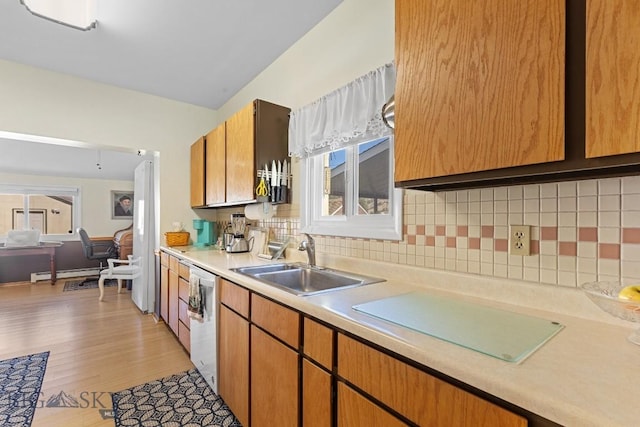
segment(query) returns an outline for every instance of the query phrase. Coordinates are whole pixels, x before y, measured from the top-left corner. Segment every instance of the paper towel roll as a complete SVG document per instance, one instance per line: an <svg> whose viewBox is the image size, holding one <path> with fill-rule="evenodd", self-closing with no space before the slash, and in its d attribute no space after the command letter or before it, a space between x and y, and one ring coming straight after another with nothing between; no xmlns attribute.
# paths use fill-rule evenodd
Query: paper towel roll
<svg viewBox="0 0 640 427"><path fill-rule="evenodd" d="M245 206L245 210L244 211L246 218L254 220L259 220L271 218L276 214L277 207L267 202L263 203L258 203Z"/></svg>

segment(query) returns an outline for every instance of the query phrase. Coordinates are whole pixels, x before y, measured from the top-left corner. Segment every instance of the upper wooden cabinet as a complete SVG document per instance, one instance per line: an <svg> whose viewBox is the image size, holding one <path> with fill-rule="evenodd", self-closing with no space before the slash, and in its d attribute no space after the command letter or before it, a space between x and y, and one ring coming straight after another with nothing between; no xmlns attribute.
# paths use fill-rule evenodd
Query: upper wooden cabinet
<svg viewBox="0 0 640 427"><path fill-rule="evenodd" d="M226 202L234 202L249 201L254 199L255 179L257 169L255 159L255 113L256 105L253 103L246 106L227 120L226 158L227 170L226 190L227 190Z"/></svg>
<svg viewBox="0 0 640 427"><path fill-rule="evenodd" d="M205 202L205 141L204 137L200 137L196 142L191 145L190 162L190 198L191 206L203 206Z"/></svg>
<svg viewBox="0 0 640 427"><path fill-rule="evenodd" d="M586 156L590 158L620 154L640 152L640 0L587 0L586 51Z"/></svg>
<svg viewBox="0 0 640 427"><path fill-rule="evenodd" d="M233 115L227 120L204 137L204 144L199 140L191 146L191 160L192 168L191 179L192 207L210 207L236 205L250 203L255 200L255 188L257 184L257 171L274 160L284 160L288 155L288 138L289 108L274 104L261 100L255 100Z"/></svg>
<svg viewBox="0 0 640 427"><path fill-rule="evenodd" d="M206 145L205 164L205 174L206 178L205 193L205 204L225 203L226 197L226 123L223 123L217 127L205 136Z"/></svg>
<svg viewBox="0 0 640 427"><path fill-rule="evenodd" d="M562 160L564 155L565 0L560 0L405 0L396 2L396 49L397 81L395 97L395 182Z"/></svg>

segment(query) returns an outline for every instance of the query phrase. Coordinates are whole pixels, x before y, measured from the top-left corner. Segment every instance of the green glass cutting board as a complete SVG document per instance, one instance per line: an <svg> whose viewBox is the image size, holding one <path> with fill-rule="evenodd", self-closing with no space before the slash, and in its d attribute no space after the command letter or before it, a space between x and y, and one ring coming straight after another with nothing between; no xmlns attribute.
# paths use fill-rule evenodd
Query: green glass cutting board
<svg viewBox="0 0 640 427"><path fill-rule="evenodd" d="M510 362L519 362L523 360L561 330L564 326L556 322L447 297L418 292L410 293L390 297L353 306L353 309L419 332Z"/></svg>

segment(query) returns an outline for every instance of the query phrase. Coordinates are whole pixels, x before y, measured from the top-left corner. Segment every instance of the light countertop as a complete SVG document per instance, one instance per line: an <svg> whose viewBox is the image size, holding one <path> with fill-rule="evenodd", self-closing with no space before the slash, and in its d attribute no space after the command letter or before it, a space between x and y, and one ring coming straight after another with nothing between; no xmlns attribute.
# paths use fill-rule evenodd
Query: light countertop
<svg viewBox="0 0 640 427"><path fill-rule="evenodd" d="M635 380L639 373L640 347L627 341L627 337L637 325L614 318L596 307L580 290L542 284L441 271L344 257L333 257L318 253L318 265L388 279L385 282L305 297L300 297L229 270L234 268L275 262L255 257L250 254L230 254L214 249L205 250L191 247L162 247L163 250L257 292L440 372L548 419L566 426L634 426L640 424L636 402L640 392L640 381ZM485 305L556 321L566 327L522 362L510 363L477 352L355 311L351 306L416 290L452 296ZM301 261L305 258L295 258L285 262Z"/></svg>

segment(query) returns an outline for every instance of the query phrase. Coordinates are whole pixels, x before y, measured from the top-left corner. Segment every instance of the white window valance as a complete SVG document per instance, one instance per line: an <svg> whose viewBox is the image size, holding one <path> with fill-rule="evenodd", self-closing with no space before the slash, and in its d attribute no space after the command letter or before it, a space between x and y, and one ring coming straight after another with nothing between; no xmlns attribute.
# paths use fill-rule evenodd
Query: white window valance
<svg viewBox="0 0 640 427"><path fill-rule="evenodd" d="M381 112L383 106L394 93L396 76L394 63L388 63L309 104L291 113L289 125L289 155L302 158L384 136L389 135L394 131L383 124Z"/></svg>

